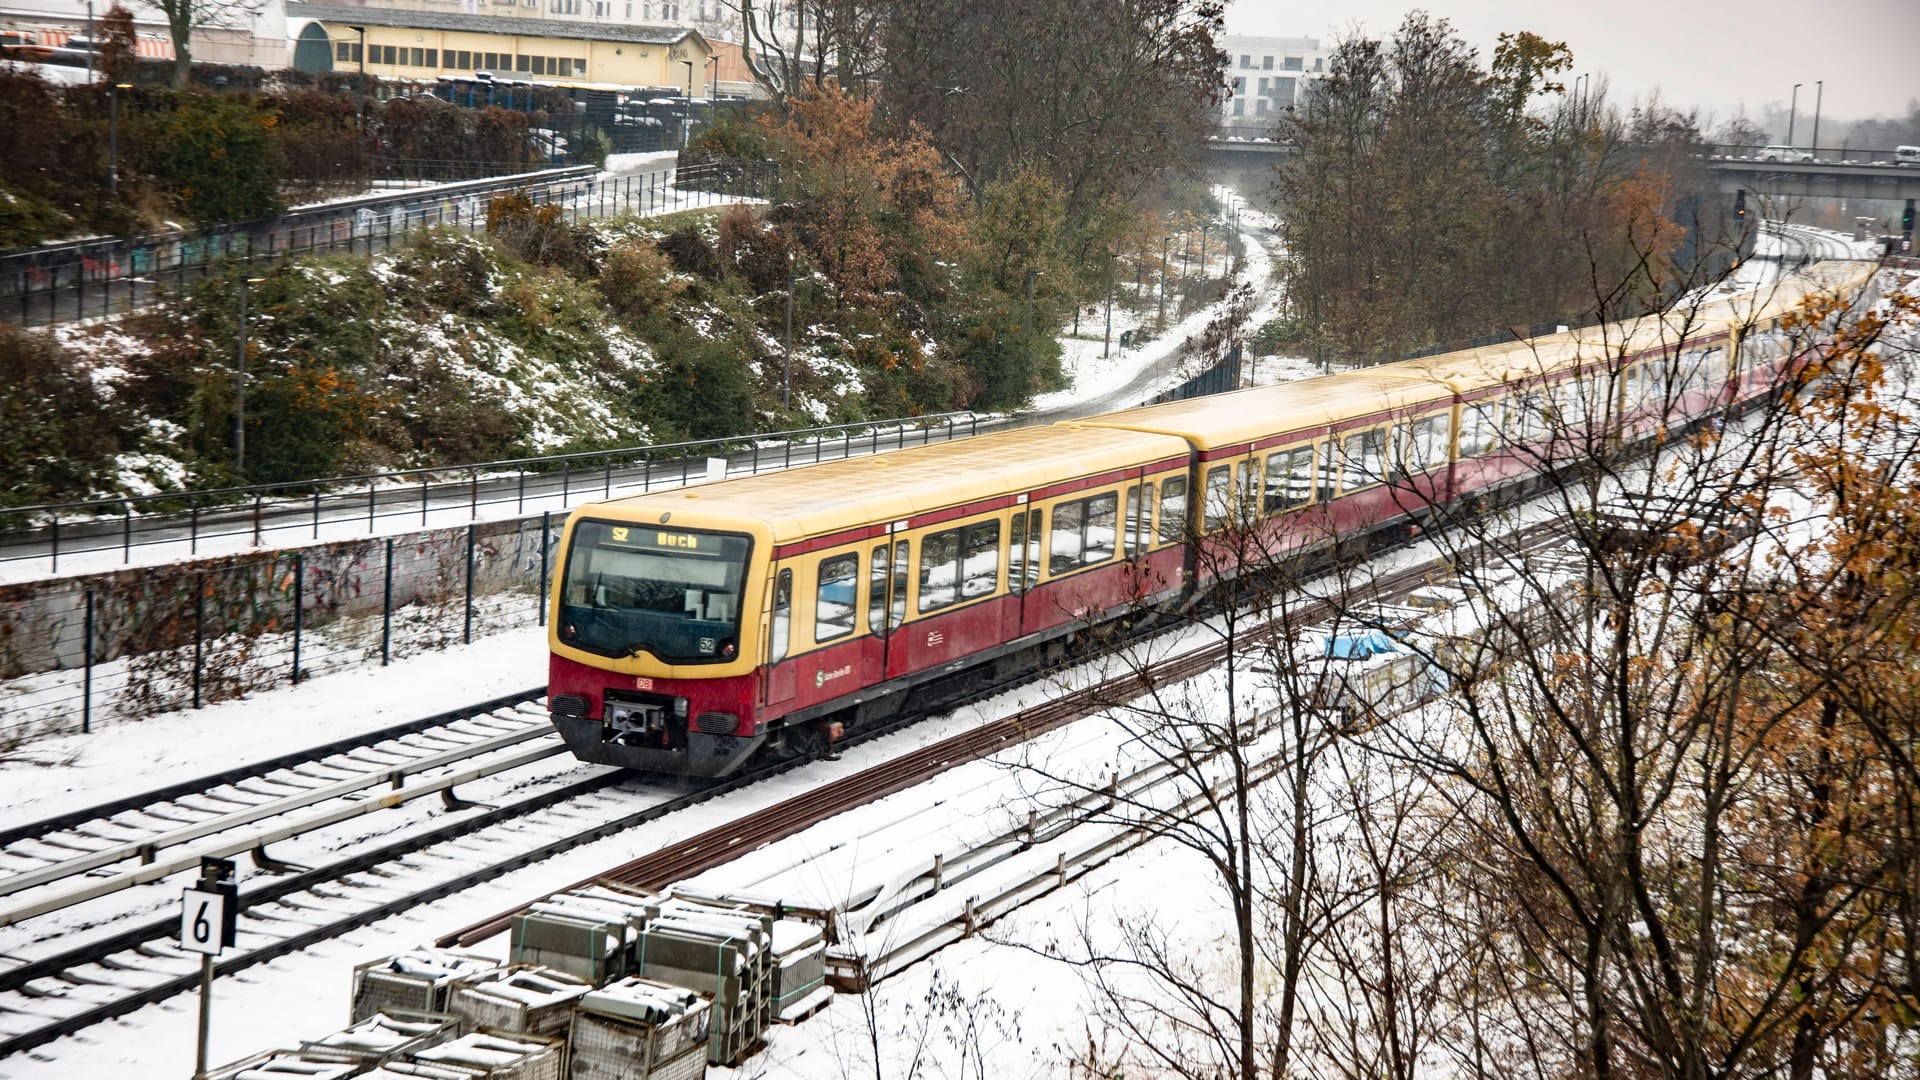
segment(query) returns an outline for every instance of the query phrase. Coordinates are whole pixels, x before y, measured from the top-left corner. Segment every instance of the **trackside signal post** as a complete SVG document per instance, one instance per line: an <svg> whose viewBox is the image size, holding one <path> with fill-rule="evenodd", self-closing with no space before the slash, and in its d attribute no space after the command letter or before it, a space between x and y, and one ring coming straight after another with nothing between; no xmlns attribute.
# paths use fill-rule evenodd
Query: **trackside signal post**
<svg viewBox="0 0 1920 1080"><path fill-rule="evenodd" d="M215 957L225 948L235 943L238 901L234 862L226 859L202 857L201 878L197 884L184 890L179 941L181 949L202 954L202 983L199 1016L195 1080L202 1080L207 1074L207 1048L210 1025L210 1009Z"/></svg>

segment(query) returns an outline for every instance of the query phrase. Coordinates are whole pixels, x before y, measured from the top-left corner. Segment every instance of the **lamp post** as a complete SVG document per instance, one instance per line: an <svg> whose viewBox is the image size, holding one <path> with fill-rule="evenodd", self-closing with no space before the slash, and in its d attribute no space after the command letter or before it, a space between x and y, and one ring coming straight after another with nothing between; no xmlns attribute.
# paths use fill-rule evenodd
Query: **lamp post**
<svg viewBox="0 0 1920 1080"><path fill-rule="evenodd" d="M249 322L248 309L248 286L265 279L249 277L243 274L240 279L238 319L239 323L235 389L236 401L234 428L235 468L236 477L243 479L245 472L245 399L247 374L246 367Z"/></svg>
<svg viewBox="0 0 1920 1080"><path fill-rule="evenodd" d="M1157 328L1164 328L1168 270L1169 266L1168 254L1170 245L1170 234L1163 238L1162 262L1159 289L1159 308L1157 322Z"/></svg>
<svg viewBox="0 0 1920 1080"><path fill-rule="evenodd" d="M794 306L795 276L792 254L788 251L788 260L785 333L785 343L783 361L783 387L782 398L783 410L790 407L791 346Z"/></svg>
<svg viewBox="0 0 1920 1080"><path fill-rule="evenodd" d="M683 136L682 149L684 150L690 141L691 106L694 83L694 66L691 60L678 61L687 68L687 103L686 114L683 120Z"/></svg>
<svg viewBox="0 0 1920 1080"><path fill-rule="evenodd" d="M1790 112L1789 131L1787 143L1790 147L1794 145L1794 123L1797 110L1797 91L1804 84L1796 82L1793 86L1790 102Z"/></svg>
<svg viewBox="0 0 1920 1080"><path fill-rule="evenodd" d="M348 29L356 31L359 37L357 52L359 71L356 87L356 131L364 128L366 64L366 26L361 26L347 26Z"/></svg>
<svg viewBox="0 0 1920 1080"><path fill-rule="evenodd" d="M110 195L117 196L117 90L131 88L131 84L123 83L111 83L109 87L109 111L110 115L109 136L109 185Z"/></svg>
<svg viewBox="0 0 1920 1080"><path fill-rule="evenodd" d="M1816 108L1810 149L1817 160L1818 148L1818 142L1819 120L1823 95L1823 80L1816 80Z"/></svg>
<svg viewBox="0 0 1920 1080"><path fill-rule="evenodd" d="M1109 357L1112 334L1112 323L1114 292L1114 275L1116 256L1115 251L1109 250L1109 271L1107 277L1107 285L1106 322L1102 358Z"/></svg>

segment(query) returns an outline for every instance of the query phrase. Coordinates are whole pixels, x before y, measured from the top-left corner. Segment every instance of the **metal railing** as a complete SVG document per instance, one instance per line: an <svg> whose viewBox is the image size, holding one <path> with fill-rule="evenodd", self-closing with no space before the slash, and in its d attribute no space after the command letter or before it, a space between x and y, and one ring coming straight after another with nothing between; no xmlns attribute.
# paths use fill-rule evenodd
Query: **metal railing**
<svg viewBox="0 0 1920 1080"><path fill-rule="evenodd" d="M384 531L479 520L485 507L496 518L567 509L578 503L683 484L705 476L709 457L725 457L729 475L746 475L860 453L976 435L984 422L973 412L951 412L920 417L806 428L754 436L703 440L295 482L37 505L0 509L0 563L45 559L49 572L58 572L62 556L118 551L120 565L132 565L135 550L168 544L182 549L167 556L198 556L211 540L240 538L245 548L288 546L328 538L377 535Z"/></svg>
<svg viewBox="0 0 1920 1080"><path fill-rule="evenodd" d="M1826 147L1797 145L1791 148L1797 156L1793 161L1781 160L1782 164L1898 165L1894 149L1875 149L1843 145ZM1769 159L1768 151L1774 146L1786 146L1782 143L1765 145L1743 144L1713 144L1708 147L1708 155L1711 159L1737 161L1760 161ZM1810 154L1811 160L1798 158L1798 154Z"/></svg>
<svg viewBox="0 0 1920 1080"><path fill-rule="evenodd" d="M601 176L588 166L468 182L310 207L278 219L196 234L174 233L60 244L0 255L0 317L28 326L55 325L144 307L165 293L238 260L250 266L291 256L336 252L374 254L419 229L446 226L475 231L485 228L487 201L500 194L523 193L536 203L562 206L574 220L624 213L657 214L759 195L772 171L703 165L624 176Z"/></svg>

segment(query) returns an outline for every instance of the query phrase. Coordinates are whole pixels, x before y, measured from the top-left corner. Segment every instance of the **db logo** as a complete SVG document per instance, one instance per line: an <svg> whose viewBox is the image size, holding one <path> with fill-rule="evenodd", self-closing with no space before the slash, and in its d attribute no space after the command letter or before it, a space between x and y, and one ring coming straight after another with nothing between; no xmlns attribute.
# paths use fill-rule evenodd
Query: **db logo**
<svg viewBox="0 0 1920 1080"><path fill-rule="evenodd" d="M931 647L941 645L944 641L944 632L935 630L928 632L926 639L926 644Z"/></svg>
<svg viewBox="0 0 1920 1080"><path fill-rule="evenodd" d="M647 677L636 677L635 682L635 688L638 690L647 691L652 690L654 684L652 679Z"/></svg>

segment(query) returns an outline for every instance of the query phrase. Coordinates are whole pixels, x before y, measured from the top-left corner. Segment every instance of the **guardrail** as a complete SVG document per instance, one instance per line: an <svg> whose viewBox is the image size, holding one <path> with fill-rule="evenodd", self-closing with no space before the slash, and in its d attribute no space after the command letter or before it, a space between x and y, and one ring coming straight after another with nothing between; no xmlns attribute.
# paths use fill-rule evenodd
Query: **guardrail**
<svg viewBox="0 0 1920 1080"><path fill-rule="evenodd" d="M195 234L176 233L73 242L0 255L0 317L28 326L54 325L135 309L236 259L251 265L292 256L334 252L374 254L416 230L440 225L476 231L485 227L487 201L500 193L523 192L536 203L562 205L575 220L624 212L663 213L724 199L758 196L772 171L702 165L626 176L603 176L588 166L459 183L319 205L274 220Z"/></svg>
<svg viewBox="0 0 1920 1080"><path fill-rule="evenodd" d="M709 456L729 457L729 472L752 474L884 445L907 446L910 431L916 441L940 441L979 433L981 418L972 412L952 412L919 417L805 428L756 436L702 440L285 483L25 506L0 510L0 520L17 523L0 531L0 563L47 559L49 572L58 572L61 556L118 549L122 565L131 565L134 549L165 543L186 545L185 555L198 555L205 540L238 536L255 546L320 539L324 526L331 535L376 535L383 519L427 526L434 511L454 511L457 520L479 520L482 507L511 507L516 517L542 508L564 510L581 501L609 497L615 489L644 491L683 483L704 473Z"/></svg>
<svg viewBox="0 0 1920 1080"><path fill-rule="evenodd" d="M1786 144L1763 145L1743 144L1711 144L1708 148L1709 158L1736 161L1755 161L1776 160L1783 164L1825 164L1898 165L1895 150L1843 146L1836 147L1796 146L1789 149L1794 156L1792 160L1768 152L1777 150ZM1810 155L1810 158L1799 158L1801 154Z"/></svg>

